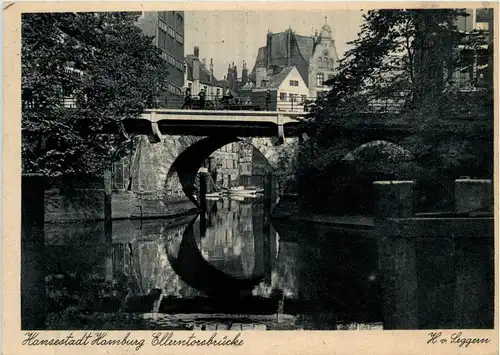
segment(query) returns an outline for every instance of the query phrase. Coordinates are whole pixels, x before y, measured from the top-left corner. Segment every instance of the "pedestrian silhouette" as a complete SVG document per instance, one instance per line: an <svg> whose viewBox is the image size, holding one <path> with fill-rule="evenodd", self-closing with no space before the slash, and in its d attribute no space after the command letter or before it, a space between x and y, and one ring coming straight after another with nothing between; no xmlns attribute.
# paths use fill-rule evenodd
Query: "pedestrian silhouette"
<svg viewBox="0 0 500 355"><path fill-rule="evenodd" d="M271 94L270 90L267 90L265 99L266 105L266 111L269 111L270 109L271 98Z"/></svg>
<svg viewBox="0 0 500 355"><path fill-rule="evenodd" d="M182 107L182 109L189 109L193 108L191 106L192 97L191 96L191 90L188 88L186 91L184 99L184 103Z"/></svg>
<svg viewBox="0 0 500 355"><path fill-rule="evenodd" d="M205 106L205 93L203 89L202 89L199 94L199 103L202 110Z"/></svg>

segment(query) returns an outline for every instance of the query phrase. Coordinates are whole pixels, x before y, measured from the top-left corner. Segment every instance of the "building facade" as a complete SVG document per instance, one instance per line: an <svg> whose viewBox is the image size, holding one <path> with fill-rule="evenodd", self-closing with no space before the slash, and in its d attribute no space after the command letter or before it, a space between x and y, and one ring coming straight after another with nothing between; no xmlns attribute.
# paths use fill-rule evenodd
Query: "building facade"
<svg viewBox="0 0 500 355"><path fill-rule="evenodd" d="M305 103L309 95L309 90L306 84L302 78L296 67L277 68L278 73L273 73L273 71L258 71L256 77L256 84L254 89L252 89L252 98L254 102L272 111L293 112L303 112ZM269 89L271 101L267 108L265 97Z"/></svg>
<svg viewBox="0 0 500 355"><path fill-rule="evenodd" d="M186 66L185 79L186 86L190 89L192 95L197 95L203 88L207 101L217 100L221 99L224 93L224 84L219 81L214 77L213 72L214 68L213 59L211 58L208 67L207 64L206 59L200 59L199 47L195 46L192 54L185 56L185 62Z"/></svg>
<svg viewBox="0 0 500 355"><path fill-rule="evenodd" d="M297 34L290 28L284 32L278 33L267 33L266 46L259 48L255 64L253 69L249 76L249 80L256 84L257 76L258 72L264 70L271 70L275 73L287 67L296 67L299 73L309 90L308 94L309 98L315 98L319 92L328 90L324 83L328 78L332 76L337 68L339 59L332 34L332 31L325 18L325 22L320 32L316 32L314 36L303 36Z"/></svg>
<svg viewBox="0 0 500 355"><path fill-rule="evenodd" d="M137 21L137 26L142 30L144 34L153 37L154 45L161 49L163 58L167 61L170 70L168 75L165 79L168 83L168 90L160 98L159 106L173 108L178 108L182 107L184 94L183 90L185 77L184 52L184 11L156 11L154 12L142 12Z"/></svg>
<svg viewBox="0 0 500 355"><path fill-rule="evenodd" d="M235 142L228 144L217 150L209 156L209 164L208 169L214 181L218 186L229 187L239 185L239 168L238 164L240 152L240 142Z"/></svg>

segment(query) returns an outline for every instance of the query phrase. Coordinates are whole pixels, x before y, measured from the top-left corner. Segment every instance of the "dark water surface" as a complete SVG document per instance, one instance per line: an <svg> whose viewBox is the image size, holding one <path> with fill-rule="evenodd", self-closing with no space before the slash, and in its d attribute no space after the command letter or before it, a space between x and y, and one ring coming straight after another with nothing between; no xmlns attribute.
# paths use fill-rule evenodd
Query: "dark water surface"
<svg viewBox="0 0 500 355"><path fill-rule="evenodd" d="M30 328L48 329L367 329L493 328L494 258L493 239L403 239L375 238L369 230L342 229L320 224L271 222L261 199L223 199L209 202L206 214L167 220L134 220L114 221L111 233L105 233L103 222L62 224L44 224L44 242L23 244L23 271L23 297L36 305L21 317L34 319Z"/></svg>

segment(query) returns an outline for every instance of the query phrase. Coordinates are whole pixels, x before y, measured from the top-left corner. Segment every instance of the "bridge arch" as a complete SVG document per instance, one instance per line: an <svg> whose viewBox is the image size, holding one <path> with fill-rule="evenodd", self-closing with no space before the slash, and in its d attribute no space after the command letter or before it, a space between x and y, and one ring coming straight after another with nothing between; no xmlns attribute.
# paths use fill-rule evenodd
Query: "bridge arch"
<svg viewBox="0 0 500 355"><path fill-rule="evenodd" d="M166 184L170 184L173 179L180 183L185 194L194 204L199 204L194 196L195 192L195 181L198 171L203 164L214 152L228 144L236 142L245 142L255 148L263 157L269 165L270 170L274 171L278 163L280 152L284 149L294 149L293 142L289 139L287 144L283 144L279 145L278 142L271 138L255 138L248 142L244 138L233 135L218 136L212 135L213 136L204 137L193 143L181 152L175 160L172 165L167 178ZM291 159L294 154L288 154L285 159Z"/></svg>

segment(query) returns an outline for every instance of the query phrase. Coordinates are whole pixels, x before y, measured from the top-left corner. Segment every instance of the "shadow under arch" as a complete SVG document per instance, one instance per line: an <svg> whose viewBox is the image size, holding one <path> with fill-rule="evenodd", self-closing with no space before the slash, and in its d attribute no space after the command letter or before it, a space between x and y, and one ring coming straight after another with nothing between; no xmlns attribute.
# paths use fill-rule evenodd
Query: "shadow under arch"
<svg viewBox="0 0 500 355"><path fill-rule="evenodd" d="M179 277L189 285L196 289L204 292L212 297L223 298L233 298L242 295L246 295L251 294L252 289L261 282L265 275L254 275L248 278L237 278L230 276L219 270L208 262L202 255L195 238L194 225L199 216L197 216L187 225L177 252L177 257L173 256L167 247L167 257L172 268Z"/></svg>
<svg viewBox="0 0 500 355"><path fill-rule="evenodd" d="M194 143L182 152L173 163L168 176L172 172L176 173L180 181L183 190L187 197L197 206L200 206L194 195L194 185L196 176L204 161L215 151L230 143L244 141L243 139L233 135L228 135L226 136L210 136L202 139ZM250 143L247 143L253 146L254 149L258 149ZM260 152L264 158L266 157Z"/></svg>

